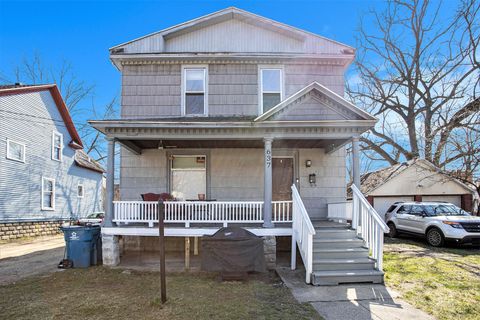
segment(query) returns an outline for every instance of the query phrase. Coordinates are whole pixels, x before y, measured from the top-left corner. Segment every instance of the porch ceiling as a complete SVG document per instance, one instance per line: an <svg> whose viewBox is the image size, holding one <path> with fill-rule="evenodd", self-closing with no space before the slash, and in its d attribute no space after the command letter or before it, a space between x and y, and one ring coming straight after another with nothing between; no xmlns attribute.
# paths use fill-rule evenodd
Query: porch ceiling
<svg viewBox="0 0 480 320"><path fill-rule="evenodd" d="M263 140L199 140L119 140L120 143L125 144L133 144L141 149L150 149L163 148L167 149L174 148L260 148L264 149L264 144ZM303 140L297 139L275 139L273 142L273 148L324 148L326 149L335 148L344 144L349 140L347 139L307 139Z"/></svg>

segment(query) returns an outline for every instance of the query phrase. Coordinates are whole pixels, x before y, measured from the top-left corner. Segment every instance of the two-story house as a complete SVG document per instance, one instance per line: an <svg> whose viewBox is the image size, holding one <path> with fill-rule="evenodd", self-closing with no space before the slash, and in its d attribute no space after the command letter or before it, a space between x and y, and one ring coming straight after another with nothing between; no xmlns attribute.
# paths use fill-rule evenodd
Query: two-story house
<svg viewBox="0 0 480 320"><path fill-rule="evenodd" d="M5 240L29 236L28 237L58 233L60 224L64 221L85 216L96 211L103 211L102 197L103 169L84 152L82 141L76 129L66 106L56 85L6 85L0 87L0 239Z"/></svg>
<svg viewBox="0 0 480 320"><path fill-rule="evenodd" d="M351 281L384 281L381 269L381 247L371 258L365 245L379 245L384 232L379 232L382 222L372 222L372 228L357 228L359 219L354 219L353 227L327 222L329 204L342 203L346 201L346 145L353 142L355 181L359 181L358 158L358 136L375 125L376 119L344 99L344 73L354 58L354 49L341 43L235 8L228 8L110 48L110 59L121 73L122 83L121 119L90 122L95 128L104 133L109 141L106 221L102 229L105 265L119 264L120 254L119 237L137 237L141 247L150 237L158 236L156 202L142 200L142 195L169 193L176 201L165 201L166 237L185 237L187 249L190 239L213 234L222 226L233 224L242 225L255 234L265 237L266 251L275 250L275 237L284 236L292 237L292 268L294 268L297 245L306 267L306 281L318 284ZM121 144L120 179L120 201L113 201L114 147ZM360 229L376 235L376 240L356 238ZM356 199L354 217L365 204ZM266 262L275 264L275 256ZM370 215L370 207L362 212Z"/></svg>

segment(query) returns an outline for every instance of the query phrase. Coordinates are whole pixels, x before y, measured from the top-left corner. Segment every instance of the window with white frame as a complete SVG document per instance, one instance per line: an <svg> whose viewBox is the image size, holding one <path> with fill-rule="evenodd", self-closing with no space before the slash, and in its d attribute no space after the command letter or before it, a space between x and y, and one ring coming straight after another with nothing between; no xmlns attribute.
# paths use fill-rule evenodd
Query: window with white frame
<svg viewBox="0 0 480 320"><path fill-rule="evenodd" d="M283 77L281 68L260 68L260 91L261 89L260 98L260 110L262 114L267 111L276 105L282 100L283 96Z"/></svg>
<svg viewBox="0 0 480 320"><path fill-rule="evenodd" d="M82 184L78 184L77 189L77 194L78 198L83 198L84 196L84 185Z"/></svg>
<svg viewBox="0 0 480 320"><path fill-rule="evenodd" d="M7 159L15 160L16 161L25 162L25 144L11 140L7 139L7 150L6 155Z"/></svg>
<svg viewBox="0 0 480 320"><path fill-rule="evenodd" d="M207 113L207 67L184 67L183 70L183 98L182 96L183 106L182 111L184 115L206 115Z"/></svg>
<svg viewBox="0 0 480 320"><path fill-rule="evenodd" d="M55 208L55 180L51 178L42 177L42 193L41 204L42 210L54 210Z"/></svg>
<svg viewBox="0 0 480 320"><path fill-rule="evenodd" d="M63 140L63 136L61 133L53 131L52 136L52 159L55 160L60 161L62 160Z"/></svg>

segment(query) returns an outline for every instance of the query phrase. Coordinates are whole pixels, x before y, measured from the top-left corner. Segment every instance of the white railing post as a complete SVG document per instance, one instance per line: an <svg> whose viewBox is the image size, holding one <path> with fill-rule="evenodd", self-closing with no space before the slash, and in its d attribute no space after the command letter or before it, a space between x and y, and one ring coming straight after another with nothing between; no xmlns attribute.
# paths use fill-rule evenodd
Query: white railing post
<svg viewBox="0 0 480 320"><path fill-rule="evenodd" d="M352 192L353 200L352 222L352 229L357 230L358 226L359 216L359 202L357 196L357 195Z"/></svg>

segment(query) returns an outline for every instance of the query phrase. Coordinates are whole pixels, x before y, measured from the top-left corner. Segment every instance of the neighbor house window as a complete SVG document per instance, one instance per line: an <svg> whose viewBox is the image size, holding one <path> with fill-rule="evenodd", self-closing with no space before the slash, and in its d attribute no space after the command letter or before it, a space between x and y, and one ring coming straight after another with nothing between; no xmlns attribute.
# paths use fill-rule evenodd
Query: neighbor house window
<svg viewBox="0 0 480 320"><path fill-rule="evenodd" d="M84 196L84 188L83 184L78 184L77 189L77 194L78 198L83 198Z"/></svg>
<svg viewBox="0 0 480 320"><path fill-rule="evenodd" d="M260 68L260 113L264 113L278 104L282 100L283 96L283 77L281 68Z"/></svg>
<svg viewBox="0 0 480 320"><path fill-rule="evenodd" d="M7 149L6 156L7 154L7 159L16 160L16 161L25 162L25 144L24 144L14 141L7 139Z"/></svg>
<svg viewBox="0 0 480 320"><path fill-rule="evenodd" d="M53 132L52 137L52 159L54 160L61 161L62 157L63 141L63 136L62 134L57 132Z"/></svg>
<svg viewBox="0 0 480 320"><path fill-rule="evenodd" d="M43 177L42 180L42 195L41 204L42 210L54 210L55 208L55 180L50 178Z"/></svg>
<svg viewBox="0 0 480 320"><path fill-rule="evenodd" d="M183 106L182 111L184 115L207 115L207 67L184 67L183 72Z"/></svg>

